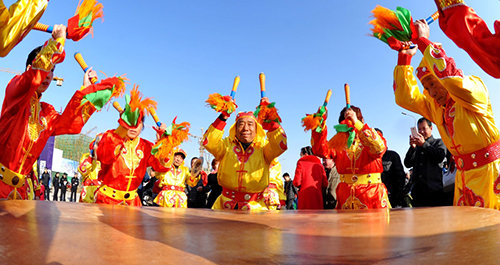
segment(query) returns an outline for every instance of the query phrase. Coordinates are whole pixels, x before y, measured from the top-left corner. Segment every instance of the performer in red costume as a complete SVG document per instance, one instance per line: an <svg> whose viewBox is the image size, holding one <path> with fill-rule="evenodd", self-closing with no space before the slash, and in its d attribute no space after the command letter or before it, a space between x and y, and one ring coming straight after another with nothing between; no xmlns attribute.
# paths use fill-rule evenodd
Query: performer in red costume
<svg viewBox="0 0 500 265"><path fill-rule="evenodd" d="M342 150L336 150L329 147L327 139L326 116L325 114L321 130L312 130L312 148L314 154L323 158L331 158L335 161L340 177L340 182L337 187L337 205L336 209L340 210L359 209L386 208L390 207L388 199L387 189L381 181L381 173L383 168L381 159L387 148L385 139L365 123L360 109L354 106L350 106L350 108L345 108L340 112L339 123L347 123L343 120L347 120L355 134L352 144L343 148Z"/></svg>
<svg viewBox="0 0 500 265"><path fill-rule="evenodd" d="M130 98L127 94L126 99L127 103L119 118L119 127L114 130L109 130L103 134L101 139L97 146L97 158L101 164L101 169L97 178L103 183L97 192L95 198L96 203L136 206L142 206L137 190L141 183L146 172L147 166L152 166L157 178L161 179L164 174L168 171L172 163L173 159L169 158L165 159L158 159L152 153L153 147L153 143L139 137L144 125L145 110L150 107L156 107L156 102L148 98L142 100L142 95L136 87L132 90ZM167 129L166 124L161 124L159 131L158 129L157 140ZM168 146L160 146L157 148L163 148Z"/></svg>
<svg viewBox="0 0 500 265"><path fill-rule="evenodd" d="M439 11L439 24L444 33L461 48L465 50L478 65L487 73L493 77L500 78L500 20L495 21L494 26L495 34L491 33L486 23L475 13L474 9L466 5L463 0L434 0Z"/></svg>
<svg viewBox="0 0 500 265"><path fill-rule="evenodd" d="M111 94L104 90L116 90L115 86L104 80L97 85L91 85L90 79L96 77L95 71L90 70L85 73L82 89L75 92L62 114L58 113L52 105L40 101L43 92L47 90L52 80L55 64L62 62L65 56L64 47L66 37L66 27L62 25L55 25L51 38L43 46L32 51L28 57L26 71L21 75L15 76L8 84L6 90L0 118L0 170L0 199L27 199L26 193L25 180L33 165L40 154L50 136L65 134L78 134L91 115L110 99ZM102 92L106 93L103 97Z"/></svg>

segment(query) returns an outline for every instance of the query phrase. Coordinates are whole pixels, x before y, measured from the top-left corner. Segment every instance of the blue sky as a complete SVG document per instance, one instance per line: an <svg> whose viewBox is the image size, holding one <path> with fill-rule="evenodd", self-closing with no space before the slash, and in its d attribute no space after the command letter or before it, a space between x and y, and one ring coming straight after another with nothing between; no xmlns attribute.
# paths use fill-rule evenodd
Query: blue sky
<svg viewBox="0 0 500 265"><path fill-rule="evenodd" d="M411 1L330 1L259 1L238 1L234 0L210 1L104 1L104 22L96 21L94 25L94 37L89 36L78 42L68 41L66 45L67 59L56 68L56 75L65 78L62 88L53 83L42 99L59 110L64 107L76 89L81 86L83 73L72 56L77 51L81 52L88 64L110 76L126 73L132 84L137 83L145 96L153 97L159 104L157 113L164 123L170 123L174 117L191 123L191 133L198 135L212 123L218 115L204 103L210 93L229 94L235 76L240 76L241 80L236 96L239 111L254 110L260 99L258 74L263 71L266 75L266 90L270 101L275 102L283 121L282 125L288 136L289 149L279 159L285 171L293 175L300 148L310 144L310 134L303 131L300 121L305 114L314 112L322 104L328 88L334 90L329 106L330 118L327 122L330 138L337 123L338 114L345 104L343 84L350 83L352 104L361 108L367 124L382 129L390 149L397 151L403 159L408 147L408 136L414 119L400 114L404 110L395 104L393 92L393 71L397 61L397 53L380 41L369 36L370 11L378 4L394 10L399 4L410 10L415 19L425 18L436 11L433 0ZM495 114L500 116L497 100L500 95L500 82L488 76L461 50L444 35L436 23L431 26L431 40L442 43L448 55L454 57L457 64L466 74L480 76L489 88ZM0 67L23 71L27 53L50 37L47 33L32 31L6 58L0 58ZM40 22L47 24L64 23L74 14L78 1L51 0ZM112 107L93 115L82 131L86 132L97 126L93 134L117 127L118 114ZM492 29L494 19L500 19L500 2L495 0L467 1ZM197 141L193 138L181 146L190 157L199 155ZM154 141L153 120L148 118L142 137ZM13 75L0 71L0 85L5 87ZM422 57L418 54L412 64L415 68ZM4 90L0 90L0 101L4 99ZM16 1L6 0L4 4L9 5ZM231 116L229 125L235 121ZM433 135L440 137L435 129Z"/></svg>

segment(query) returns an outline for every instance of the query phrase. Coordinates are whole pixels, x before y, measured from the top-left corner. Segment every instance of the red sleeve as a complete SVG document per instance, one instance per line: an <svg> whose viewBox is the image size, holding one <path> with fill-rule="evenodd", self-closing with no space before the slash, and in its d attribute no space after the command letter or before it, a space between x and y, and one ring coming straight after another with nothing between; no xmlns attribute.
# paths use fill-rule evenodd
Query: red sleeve
<svg viewBox="0 0 500 265"><path fill-rule="evenodd" d="M335 152L334 150L329 148L328 146L327 135L327 128L325 127L322 131L321 133L315 132L317 131L312 130L312 135L311 142L313 154L322 158L332 158L332 160L335 156Z"/></svg>
<svg viewBox="0 0 500 265"><path fill-rule="evenodd" d="M96 151L98 159L102 164L112 164L117 159L121 152L124 146L124 140L117 134L112 130L110 130L104 133L97 147L97 151Z"/></svg>
<svg viewBox="0 0 500 265"><path fill-rule="evenodd" d="M491 33L486 24L475 12L472 8L465 5L458 5L446 8L440 12L439 24L444 33L459 47L465 50L478 65L487 73L496 78L500 78L500 20L494 22L495 35Z"/></svg>
<svg viewBox="0 0 500 265"><path fill-rule="evenodd" d="M79 91L76 91L72 98L68 103L63 113L59 114L55 111L51 105L48 106L53 109L52 113L48 119L50 128L53 136L57 135L70 134L76 134L80 133L82 128L90 117L96 110L91 104L85 104L81 107L81 102L83 98L83 94Z"/></svg>

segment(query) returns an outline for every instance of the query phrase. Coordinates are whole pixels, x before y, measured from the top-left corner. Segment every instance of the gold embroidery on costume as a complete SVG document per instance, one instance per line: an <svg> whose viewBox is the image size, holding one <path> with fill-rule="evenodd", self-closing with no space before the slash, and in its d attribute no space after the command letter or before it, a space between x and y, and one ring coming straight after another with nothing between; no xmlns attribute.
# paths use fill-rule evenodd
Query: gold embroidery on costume
<svg viewBox="0 0 500 265"><path fill-rule="evenodd" d="M49 39L47 45L44 47L42 49L37 55L35 59L32 64L32 68L47 71L53 70L52 69L54 65L53 58L54 54L58 53L62 53L63 47L60 43L53 39Z"/></svg>
<svg viewBox="0 0 500 265"><path fill-rule="evenodd" d="M36 141L39 137L42 131L46 129L47 125L47 121L43 116L40 120L40 115L41 107L40 103L37 97L37 95L35 95L31 97L30 104L30 115L29 119L28 124L29 137L31 141Z"/></svg>
<svg viewBox="0 0 500 265"><path fill-rule="evenodd" d="M138 146L139 142L139 138L138 137L133 140L130 140L126 141L121 155L123 158L127 167L132 171L134 171L138 166L140 162L140 161L144 156L141 150L136 150Z"/></svg>
<svg viewBox="0 0 500 265"><path fill-rule="evenodd" d="M437 1L440 8L441 9L447 9L445 8L451 7L457 5L465 4L466 3L462 0L439 0Z"/></svg>
<svg viewBox="0 0 500 265"><path fill-rule="evenodd" d="M364 204L357 198L352 194L347 198L347 199L343 205L342 204L342 208L343 210L360 209L367 209L368 207Z"/></svg>

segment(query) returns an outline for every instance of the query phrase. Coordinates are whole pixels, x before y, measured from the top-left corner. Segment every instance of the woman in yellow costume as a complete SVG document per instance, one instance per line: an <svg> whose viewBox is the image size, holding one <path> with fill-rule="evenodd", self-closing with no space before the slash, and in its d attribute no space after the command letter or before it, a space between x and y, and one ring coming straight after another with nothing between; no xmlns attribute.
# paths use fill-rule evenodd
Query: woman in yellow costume
<svg viewBox="0 0 500 265"><path fill-rule="evenodd" d="M183 164L186 157L186 152L180 148L178 151L174 153L174 158L172 166L165 174L161 175L159 180L160 182L159 186L162 190L155 199L154 202L160 206L164 207L181 208L187 208L187 197L185 193L186 183L192 187L196 186L199 180L199 175L195 177L191 176L189 169Z"/></svg>

